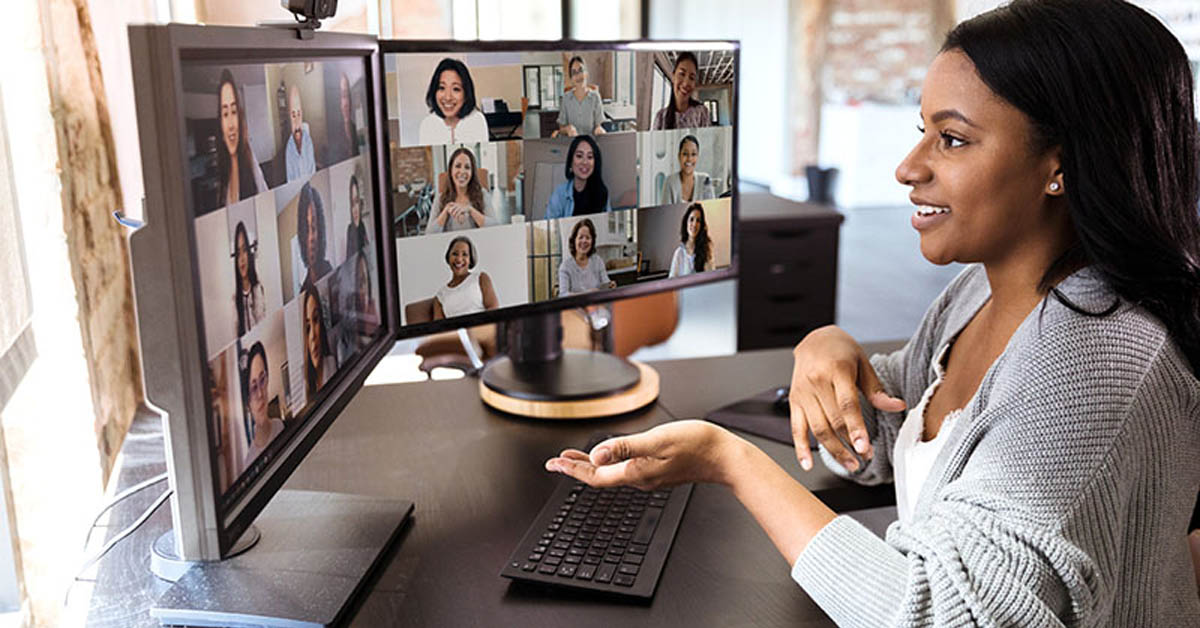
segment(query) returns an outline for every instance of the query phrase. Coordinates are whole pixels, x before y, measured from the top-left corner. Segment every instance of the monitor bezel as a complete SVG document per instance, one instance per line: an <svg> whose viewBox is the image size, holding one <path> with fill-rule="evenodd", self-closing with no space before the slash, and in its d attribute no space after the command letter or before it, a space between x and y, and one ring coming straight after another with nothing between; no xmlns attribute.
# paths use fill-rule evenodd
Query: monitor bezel
<svg viewBox="0 0 1200 628"><path fill-rule="evenodd" d="M738 219L740 201L738 165L739 146L736 120L739 110L740 60L740 45L739 41L714 39L692 40L673 39L669 40L514 40L492 41L430 40L396 40L380 39L379 44L382 79L386 80L386 55L398 53L450 53L604 51L644 52L713 49L719 48L733 51L734 78L731 98L732 172L730 230L731 249L729 266L723 269L673 278L664 278L640 284L636 283L611 289L509 306L500 309L418 324L398 325L397 340L598 304L733 279L738 277L739 261ZM386 96L383 103L385 123L390 121ZM395 257L396 240L393 232L391 256ZM647 208L637 207L631 211L640 211ZM405 305L397 301L399 311ZM523 138L507 141L529 141ZM526 221L526 225L541 221Z"/></svg>
<svg viewBox="0 0 1200 628"><path fill-rule="evenodd" d="M178 381L163 381L150 363L145 369L148 399L164 410L164 435L174 497L172 504L177 550L184 560L217 560L225 556L353 397L373 368L393 346L398 325L394 250L385 248L391 240L391 202L383 192L391 187L386 151L382 67L377 38L369 35L316 33L314 38L301 40L295 28L258 28L171 24L163 26L130 26L131 52L134 70L146 187L147 227L130 238L144 249L151 237L163 237L172 251L187 251L187 255L167 255L174 299L169 304L176 339L167 341L177 362ZM237 499L223 507L212 447L214 440L209 412L203 317L194 234L193 200L189 196L189 176L185 155L187 127L183 101L183 65L196 62L279 63L359 58L363 63L370 154L376 159L371 171L373 203L378 217L374 235L379 282L380 328L374 341L360 352L357 364L339 371L306 410L306 418ZM138 307L139 319L148 317L146 307ZM169 102L161 91L169 86Z"/></svg>

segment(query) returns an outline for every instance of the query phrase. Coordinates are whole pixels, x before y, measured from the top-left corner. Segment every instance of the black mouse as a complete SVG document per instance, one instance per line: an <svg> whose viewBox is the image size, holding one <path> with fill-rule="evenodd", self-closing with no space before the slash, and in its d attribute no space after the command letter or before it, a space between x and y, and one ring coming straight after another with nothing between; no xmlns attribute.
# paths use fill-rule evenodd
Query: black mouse
<svg viewBox="0 0 1200 628"><path fill-rule="evenodd" d="M780 413L785 414L790 414L789 394L789 387L780 387L774 390L774 397L772 402L775 410Z"/></svg>

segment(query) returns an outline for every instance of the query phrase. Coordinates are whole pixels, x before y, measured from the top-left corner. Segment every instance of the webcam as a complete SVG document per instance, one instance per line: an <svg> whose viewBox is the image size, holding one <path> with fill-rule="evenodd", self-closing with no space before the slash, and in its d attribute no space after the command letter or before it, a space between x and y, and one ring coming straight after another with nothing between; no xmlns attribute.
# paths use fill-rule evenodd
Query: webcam
<svg viewBox="0 0 1200 628"><path fill-rule="evenodd" d="M293 13L298 20L314 29L319 28L320 20L333 17L337 9L338 0L280 0L281 6Z"/></svg>

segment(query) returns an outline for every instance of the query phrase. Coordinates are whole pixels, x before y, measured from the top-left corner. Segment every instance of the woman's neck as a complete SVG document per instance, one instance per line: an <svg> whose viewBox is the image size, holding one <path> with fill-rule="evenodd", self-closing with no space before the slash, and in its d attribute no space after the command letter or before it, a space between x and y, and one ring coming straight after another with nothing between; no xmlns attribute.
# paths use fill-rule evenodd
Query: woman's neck
<svg viewBox="0 0 1200 628"><path fill-rule="evenodd" d="M576 192L582 192L586 186L588 180L575 177L573 180L573 187Z"/></svg>
<svg viewBox="0 0 1200 628"><path fill-rule="evenodd" d="M587 87L584 83L573 87L573 94L578 101L584 100L587 94Z"/></svg>
<svg viewBox="0 0 1200 628"><path fill-rule="evenodd" d="M444 121L445 125L450 128L455 128L458 123L460 119L456 116L445 116Z"/></svg>
<svg viewBox="0 0 1200 628"><path fill-rule="evenodd" d="M264 421L255 421L254 440L254 444L259 447L264 447L272 438L270 418L269 418Z"/></svg>
<svg viewBox="0 0 1200 628"><path fill-rule="evenodd" d="M694 170L690 172L685 170L680 170L680 177L681 183L688 184L692 182L694 178Z"/></svg>
<svg viewBox="0 0 1200 628"><path fill-rule="evenodd" d="M470 274L468 270L468 272L461 275L453 275L447 287L455 287L461 284Z"/></svg>
<svg viewBox="0 0 1200 628"><path fill-rule="evenodd" d="M468 187L456 187L455 192L455 202L465 202L469 201Z"/></svg>
<svg viewBox="0 0 1200 628"><path fill-rule="evenodd" d="M243 293L249 293L252 287L251 282L247 274L241 278L241 289Z"/></svg>
<svg viewBox="0 0 1200 628"><path fill-rule="evenodd" d="M695 239L690 236L689 237L685 244L685 248L689 254L694 254L695 248Z"/></svg>
<svg viewBox="0 0 1200 628"><path fill-rule="evenodd" d="M689 107L690 103L690 97L683 97L677 94L674 98L675 107L678 112L682 113Z"/></svg>
<svg viewBox="0 0 1200 628"><path fill-rule="evenodd" d="M581 267L585 267L588 265L590 256L586 253L576 253L574 257L575 262Z"/></svg>

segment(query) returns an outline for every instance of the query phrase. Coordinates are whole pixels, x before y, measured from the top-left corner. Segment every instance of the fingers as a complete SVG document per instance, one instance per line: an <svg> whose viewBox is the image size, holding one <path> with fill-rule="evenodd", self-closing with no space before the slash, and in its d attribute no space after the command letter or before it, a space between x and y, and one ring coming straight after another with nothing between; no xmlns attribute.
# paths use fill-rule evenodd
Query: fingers
<svg viewBox="0 0 1200 628"><path fill-rule="evenodd" d="M865 354L860 354L858 369L858 386L875 408L889 412L902 412L906 407L905 402L901 399L888 395L884 390L873 367Z"/></svg>
<svg viewBox="0 0 1200 628"><path fill-rule="evenodd" d="M596 466L587 459L579 459L572 457L557 457L546 461L545 468L549 471L562 473L594 487L631 486L644 490L660 486L661 464L657 461L642 457L630 459L611 464Z"/></svg>
<svg viewBox="0 0 1200 628"><path fill-rule="evenodd" d="M809 428L806 416L802 407L798 400L801 393L796 393L794 397L789 394L792 433L796 454L802 468L806 471L811 470L813 465L812 456L808 435Z"/></svg>
<svg viewBox="0 0 1200 628"><path fill-rule="evenodd" d="M857 453L868 458L872 457L873 453L868 432L865 425L861 408L858 399L857 389L843 380L837 379L833 383L836 406L844 428L843 435Z"/></svg>
<svg viewBox="0 0 1200 628"><path fill-rule="evenodd" d="M838 435L836 428L816 397L810 394L800 399L811 429L815 437L826 450L846 468L851 471L857 470L858 466L857 460L854 456L844 445Z"/></svg>
<svg viewBox="0 0 1200 628"><path fill-rule="evenodd" d="M650 431L632 435L607 439L594 447L591 452L590 459L594 465L606 465L639 457L650 456L657 454L660 448L657 436Z"/></svg>

